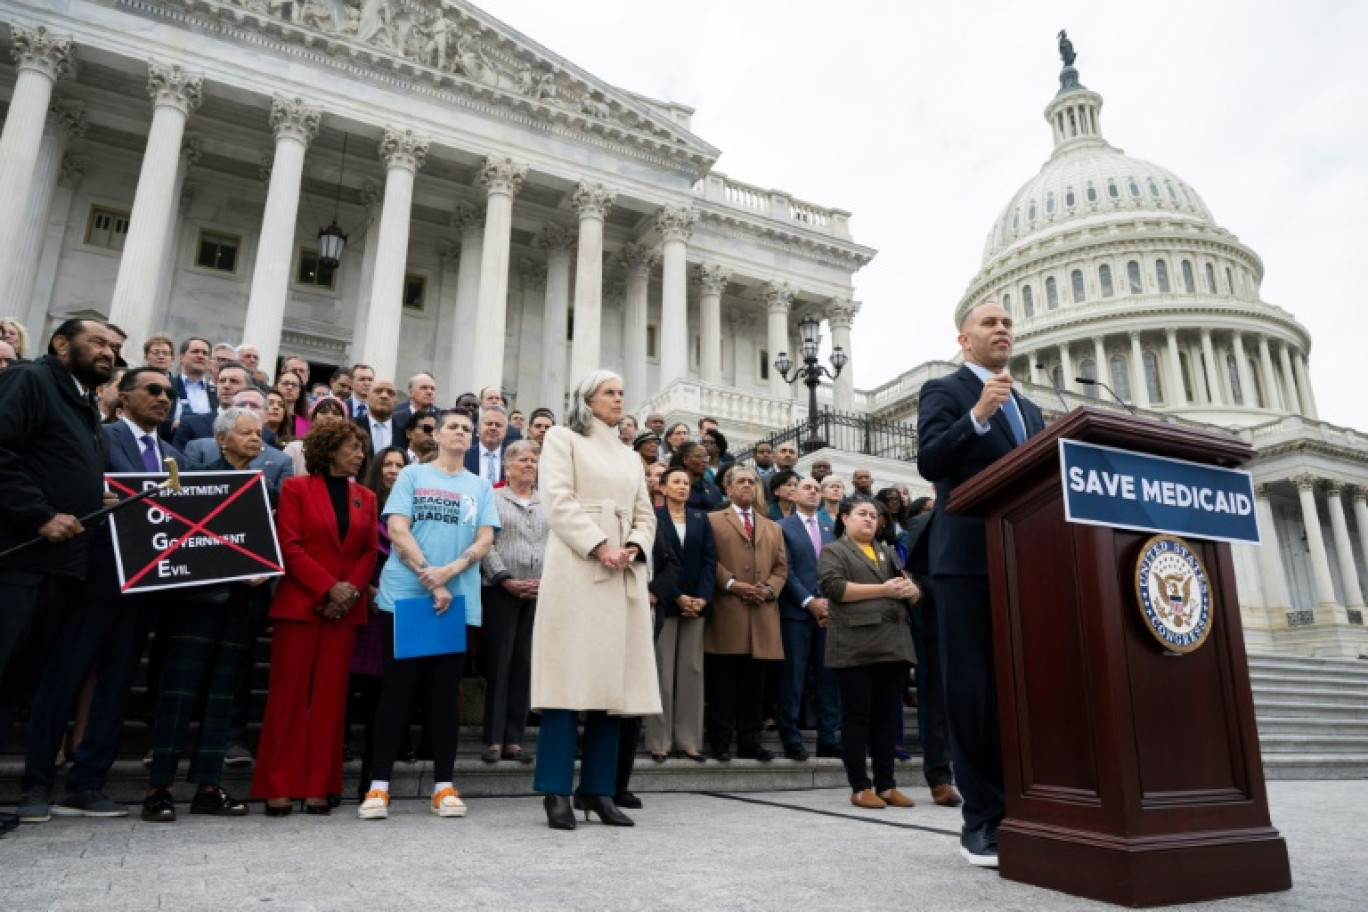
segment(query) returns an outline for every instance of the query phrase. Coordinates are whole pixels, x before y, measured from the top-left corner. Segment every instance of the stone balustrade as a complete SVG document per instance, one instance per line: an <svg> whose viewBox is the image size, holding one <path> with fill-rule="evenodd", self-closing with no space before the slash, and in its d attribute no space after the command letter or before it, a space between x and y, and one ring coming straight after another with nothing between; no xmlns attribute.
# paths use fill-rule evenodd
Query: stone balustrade
<svg viewBox="0 0 1368 912"><path fill-rule="evenodd" d="M1309 419L1298 415L1288 415L1278 420L1244 429L1240 433L1242 437L1260 449L1286 442L1312 442L1368 454L1368 435L1354 429L1341 427L1326 422Z"/></svg>
<svg viewBox="0 0 1368 912"><path fill-rule="evenodd" d="M694 425L698 417L706 415L717 419L726 432L732 449L792 424L798 419L800 411L791 399L778 399L726 386L706 383L692 379L681 379L673 382L639 405L633 413L640 418L652 412L659 412L667 417L667 421L682 420Z"/></svg>
<svg viewBox="0 0 1368 912"><path fill-rule="evenodd" d="M694 185L698 198L775 220L795 224L822 234L844 239L850 239L849 221L850 213L795 199L784 191L762 188L735 180L714 170Z"/></svg>

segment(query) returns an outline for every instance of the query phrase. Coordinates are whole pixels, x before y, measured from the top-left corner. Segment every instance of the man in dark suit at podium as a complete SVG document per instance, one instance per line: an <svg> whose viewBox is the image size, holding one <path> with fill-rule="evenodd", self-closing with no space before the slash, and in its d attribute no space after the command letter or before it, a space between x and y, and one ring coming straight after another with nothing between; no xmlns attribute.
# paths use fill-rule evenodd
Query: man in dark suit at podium
<svg viewBox="0 0 1368 912"><path fill-rule="evenodd" d="M974 865L997 867L997 828L1005 813L985 529L983 519L944 512L955 489L1045 427L1041 412L1033 403L1013 391L1013 380L1005 371L1013 350L1013 318L996 302L986 301L970 309L961 320L958 337L965 363L956 373L929 381L921 389L918 422L918 470L937 489L929 536L929 566L939 610L941 652L946 688L947 716L954 770L964 800L961 854Z"/></svg>

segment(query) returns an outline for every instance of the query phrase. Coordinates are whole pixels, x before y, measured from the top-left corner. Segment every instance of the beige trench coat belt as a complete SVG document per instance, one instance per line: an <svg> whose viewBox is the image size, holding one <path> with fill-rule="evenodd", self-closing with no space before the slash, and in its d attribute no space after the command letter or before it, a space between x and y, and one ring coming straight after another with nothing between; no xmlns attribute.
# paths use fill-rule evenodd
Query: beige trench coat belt
<svg viewBox="0 0 1368 912"><path fill-rule="evenodd" d="M632 524L632 512L629 507L617 505L611 498L599 501L581 501L581 510L593 517L605 535L609 547L622 548L631 532ZM644 585L644 580L637 579L644 569L649 573L648 564L634 562L627 567L623 577L629 592L638 591L638 585ZM594 583L602 583L612 580L616 573L598 561L596 565ZM649 552L646 556L648 563L650 558Z"/></svg>

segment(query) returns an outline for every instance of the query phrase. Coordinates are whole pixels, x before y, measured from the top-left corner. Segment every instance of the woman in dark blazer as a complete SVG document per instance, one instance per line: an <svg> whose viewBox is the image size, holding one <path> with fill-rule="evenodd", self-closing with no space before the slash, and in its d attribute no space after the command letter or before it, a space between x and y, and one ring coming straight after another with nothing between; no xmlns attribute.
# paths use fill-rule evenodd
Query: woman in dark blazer
<svg viewBox="0 0 1368 912"><path fill-rule="evenodd" d="M839 540L823 548L818 563L819 580L830 605L827 633L826 667L835 671L841 692L843 760L852 792L851 804L860 808L911 807L915 802L897 790L893 775L898 722L908 670L916 662L908 607L920 598L920 589L904 573L902 565L892 548L877 539L880 506L871 498L858 494L842 501L835 530ZM865 764L866 754L871 758L874 776L871 783Z"/></svg>
<svg viewBox="0 0 1368 912"><path fill-rule="evenodd" d="M326 417L312 425L303 445L309 475L287 479L281 489L277 528L286 571L269 610L274 628L268 696L251 797L267 800L267 816L286 816L294 798L307 799L306 812L328 814L327 796L342 793L342 747L348 674L357 627L366 623L368 591L378 552L376 495L352 480L364 461L368 443L364 432L345 418Z"/></svg>
<svg viewBox="0 0 1368 912"><path fill-rule="evenodd" d="M656 511L658 523L681 558L682 569L674 589L656 607L665 616L655 646L663 713L646 718L646 745L654 760L664 762L673 746L686 758L703 763L701 748L703 729L703 647L704 621L716 582L717 552L712 528L705 512L687 507L691 489L691 475L686 468L677 465L666 470L660 484L667 504Z"/></svg>

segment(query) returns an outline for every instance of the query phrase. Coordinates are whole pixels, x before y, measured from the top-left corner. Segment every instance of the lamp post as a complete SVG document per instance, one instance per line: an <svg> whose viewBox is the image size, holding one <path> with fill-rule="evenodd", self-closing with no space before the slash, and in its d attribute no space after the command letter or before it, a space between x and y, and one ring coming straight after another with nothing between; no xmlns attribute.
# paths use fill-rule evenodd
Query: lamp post
<svg viewBox="0 0 1368 912"><path fill-rule="evenodd" d="M834 371L818 363L818 356L821 338L820 333L820 322L812 316L807 316L799 322L800 344L803 361L802 366L795 366L786 352L781 352L773 364L785 382L791 384L801 379L807 385L809 392L808 420L809 426L809 438L801 447L804 453L813 452L827 445L819 436L817 390L824 375L835 381L847 363L847 355L840 346L834 348L829 358Z"/></svg>

